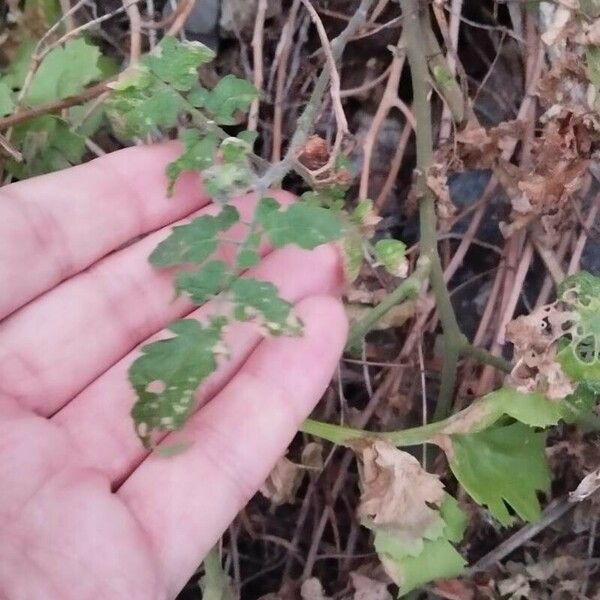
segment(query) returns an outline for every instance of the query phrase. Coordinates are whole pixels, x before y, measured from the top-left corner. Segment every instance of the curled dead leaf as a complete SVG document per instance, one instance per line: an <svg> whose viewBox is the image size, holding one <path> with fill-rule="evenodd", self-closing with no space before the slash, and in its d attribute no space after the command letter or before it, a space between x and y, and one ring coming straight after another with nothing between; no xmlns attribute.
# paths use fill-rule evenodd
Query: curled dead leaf
<svg viewBox="0 0 600 600"><path fill-rule="evenodd" d="M330 156L330 150L327 141L317 135L311 135L307 140L304 146L298 155L298 161L308 169L314 171L323 167L328 163Z"/></svg>
<svg viewBox="0 0 600 600"><path fill-rule="evenodd" d="M442 164L434 164L427 173L426 180L426 184L436 197L436 204L438 216L440 223L440 229L445 232L450 230L451 226L451 221L456 212L456 208L452 202L450 195L445 168Z"/></svg>
<svg viewBox="0 0 600 600"><path fill-rule="evenodd" d="M392 596L388 590L388 584L384 582L372 578L357 572L350 572L350 578L355 591L352 600L392 600Z"/></svg>
<svg viewBox="0 0 600 600"><path fill-rule="evenodd" d="M422 539L430 528L440 522L439 512L431 507L440 505L444 497L444 488L438 477L425 471L415 457L381 440L377 440L362 448L360 454L362 463L361 474L361 485L362 489L359 514L362 518L371 520L375 526L385 528L407 542L415 542Z"/></svg>
<svg viewBox="0 0 600 600"><path fill-rule="evenodd" d="M297 465L285 457L281 457L277 462L266 481L261 487L259 491L276 506L294 501L296 493L303 477L303 470Z"/></svg>
<svg viewBox="0 0 600 600"><path fill-rule="evenodd" d="M600 488L600 468L585 476L575 490L569 494L569 502L580 502L588 498Z"/></svg>

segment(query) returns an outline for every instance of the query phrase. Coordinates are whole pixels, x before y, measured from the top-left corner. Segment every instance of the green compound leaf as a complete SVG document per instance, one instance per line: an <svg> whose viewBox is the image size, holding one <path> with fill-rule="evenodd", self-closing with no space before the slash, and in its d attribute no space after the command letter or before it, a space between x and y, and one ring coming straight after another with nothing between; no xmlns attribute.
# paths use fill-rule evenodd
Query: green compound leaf
<svg viewBox="0 0 600 600"><path fill-rule="evenodd" d="M193 319L180 320L171 324L170 329L176 336L149 344L142 348L142 354L129 368L129 380L137 395L137 400L132 410L132 415L137 433L146 447L152 443L153 434L160 431L172 431L182 427L193 409L195 401L194 392L203 380L216 370L218 355L223 354L222 333L227 321L222 318L215 318L206 326Z"/></svg>
<svg viewBox="0 0 600 600"><path fill-rule="evenodd" d="M182 292L188 295L193 303L197 304L201 304L210 298L218 294L225 286L229 279L229 275L226 264L222 261L209 261L199 272L182 272L177 274L175 286L178 293Z"/></svg>
<svg viewBox="0 0 600 600"><path fill-rule="evenodd" d="M521 423L516 423L507 426L498 426L477 433L451 436L453 453L449 460L451 469L459 482L477 503L487 506L493 516L503 525L510 525L514 520L507 508L508 503L521 518L527 521L536 521L540 515L540 506L536 493L549 490L550 476L544 453L545 435Z"/></svg>
<svg viewBox="0 0 600 600"><path fill-rule="evenodd" d="M32 106L61 99L79 93L88 84L100 78L102 74L98 64L101 55L99 49L83 39L78 39L67 42L64 46L53 49L43 60L33 78L28 92L25 98L26 103Z"/></svg>
<svg viewBox="0 0 600 600"><path fill-rule="evenodd" d="M424 539L416 552L392 534L383 530L376 530L374 545L388 573L400 588L400 596L427 583L440 579L455 577L461 574L465 566L466 562L451 543L458 543L462 539L467 521L457 502L453 497L446 495L440 509L440 515L443 521L443 527L442 532L432 539Z"/></svg>
<svg viewBox="0 0 600 600"><path fill-rule="evenodd" d="M232 75L227 75L219 81L215 87L211 91L204 93L203 103L204 107L212 114L215 121L220 124L225 125L232 125L236 123L235 114L237 110L246 111L254 100L258 97L258 93L255 87L251 83L246 80L238 78ZM196 98L196 103L199 103L199 98Z"/></svg>
<svg viewBox="0 0 600 600"><path fill-rule="evenodd" d="M570 328L559 342L559 351L557 357L565 373L575 381L583 382L596 389L600 390L600 279L586 272L581 272L567 278L560 286L558 291L559 297L565 305L565 312L569 312L573 322Z"/></svg>
<svg viewBox="0 0 600 600"><path fill-rule="evenodd" d="M285 335L297 336L302 334L303 329L302 322L293 314L293 305L280 297L276 286L269 282L261 281L249 278L240 278L232 282L229 292L234 306L234 318L240 321L255 320L266 329L269 334L274 336Z"/></svg>
<svg viewBox="0 0 600 600"><path fill-rule="evenodd" d="M195 219L188 224L174 227L169 237L159 244L150 256L150 262L155 266L161 268L193 263L202 263L211 256L218 246L218 234L231 228L239 219L239 212L233 206L226 206L217 217L205 215Z"/></svg>
<svg viewBox="0 0 600 600"><path fill-rule="evenodd" d="M214 59L215 54L210 48L199 42L186 41L182 42L171 36L166 36L150 54L144 57L142 62L161 80L180 91L189 91L198 83L198 68Z"/></svg>
<svg viewBox="0 0 600 600"><path fill-rule="evenodd" d="M172 162L167 167L166 172L168 179L168 195L171 196L176 181L181 174L187 171L201 171L211 166L218 146L218 140L215 134L202 135L198 130L191 129L187 129L180 134L180 139L184 147L184 151L179 158Z"/></svg>
<svg viewBox="0 0 600 600"><path fill-rule="evenodd" d="M408 262L406 258L406 246L402 241L391 239L380 240L375 244L374 251L376 260L385 267L389 273L397 277L406 277L408 270Z"/></svg>
<svg viewBox="0 0 600 600"><path fill-rule="evenodd" d="M262 226L273 247L279 247L289 244L295 244L305 249L312 249L322 244L330 242L340 238L343 232L343 224L338 214L331 210L301 202L294 203L285 210L274 200L270 198L260 200L255 217L258 224Z"/></svg>
<svg viewBox="0 0 600 600"><path fill-rule="evenodd" d="M0 80L0 117L3 117L12 113L15 108L15 104L13 100L13 95L11 90L7 84Z"/></svg>

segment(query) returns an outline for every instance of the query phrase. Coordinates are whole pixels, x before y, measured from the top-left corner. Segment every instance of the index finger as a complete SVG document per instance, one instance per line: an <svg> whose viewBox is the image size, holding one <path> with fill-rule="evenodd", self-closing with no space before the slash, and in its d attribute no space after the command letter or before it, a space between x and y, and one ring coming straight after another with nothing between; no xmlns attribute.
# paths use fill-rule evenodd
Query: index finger
<svg viewBox="0 0 600 600"><path fill-rule="evenodd" d="M167 198L165 170L167 164L178 156L178 144L163 144L154 146L127 148L74 168L10 185L0 191L0 319L62 281L83 270L110 252L138 236L155 230L184 217L210 201L203 191L199 175L192 173L184 174L177 183L173 198Z"/></svg>

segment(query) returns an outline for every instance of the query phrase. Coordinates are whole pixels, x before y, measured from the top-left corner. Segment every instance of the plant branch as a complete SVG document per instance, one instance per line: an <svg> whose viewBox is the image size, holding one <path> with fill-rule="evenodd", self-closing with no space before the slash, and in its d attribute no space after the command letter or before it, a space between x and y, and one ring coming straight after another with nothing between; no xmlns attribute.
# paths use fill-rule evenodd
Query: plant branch
<svg viewBox="0 0 600 600"><path fill-rule="evenodd" d="M312 131L330 82L331 72L328 64L326 62L316 83L310 98L303 112L297 122L296 130L291 140L284 158L271 166L261 178L259 189L266 189L275 183L280 182L293 167L296 156ZM331 43L331 52L335 61L339 60L347 44L362 25L366 22L368 11L374 0L361 0L361 3L343 31Z"/></svg>
<svg viewBox="0 0 600 600"><path fill-rule="evenodd" d="M417 269L406 279L378 305L369 311L353 325L350 331L346 347L347 350L355 350L360 347L360 343L365 336L383 316L389 312L393 307L418 294L423 284L428 278L431 265L429 257L421 256L417 264Z"/></svg>
<svg viewBox="0 0 600 600"><path fill-rule="evenodd" d="M455 386L457 366L461 347L465 344L466 340L458 325L444 278L443 271L437 248L435 197L427 182L427 175L433 161L433 142L431 108L429 100L430 85L426 43L430 36L423 30L423 26L430 30L429 22L421 18L419 0L401 0L406 40L406 49L411 71L414 111L417 124L416 135L417 157L417 190L420 197L420 241L422 255L429 257L431 264L429 276L443 328L444 363L442 370L440 390L438 400L434 414L434 421L441 420L448 415Z"/></svg>
<svg viewBox="0 0 600 600"><path fill-rule="evenodd" d="M101 95L105 92L109 91L108 84L113 80L106 80L84 90L79 94L55 101L39 105L25 110L21 110L10 115L0 119L0 131L4 130L41 115L60 112L64 109L79 105L97 97Z"/></svg>

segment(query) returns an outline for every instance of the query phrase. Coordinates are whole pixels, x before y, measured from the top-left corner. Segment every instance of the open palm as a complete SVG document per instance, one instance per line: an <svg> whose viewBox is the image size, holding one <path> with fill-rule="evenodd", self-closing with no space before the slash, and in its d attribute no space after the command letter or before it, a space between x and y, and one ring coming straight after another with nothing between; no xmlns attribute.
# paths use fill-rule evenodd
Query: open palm
<svg viewBox="0 0 600 600"><path fill-rule="evenodd" d="M181 432L169 435L163 444L191 443L187 450L171 458L146 453L136 437L129 414L135 398L127 380L127 369L144 343L163 332L170 321L190 313L192 317L211 312L210 304L195 310L183 299L173 300L171 274L153 270L146 258L175 222L212 209L196 175L182 176L173 199L165 199L164 167L178 152L170 145L120 151L77 168L9 186L0 191L0 342L0 597L12 600L158 599L174 597L235 515L258 488L324 390L340 354L346 336L346 322L336 294L342 281L336 250L328 245L311 252L290 248L268 252L251 274L276 284L283 297L295 303L307 330L301 339L263 339L250 324L234 324L227 336L233 354L199 391L199 410ZM248 197L236 201L241 214L251 214L255 199ZM289 195L278 193L279 202L293 201ZM228 248L219 250L226 261Z"/></svg>

